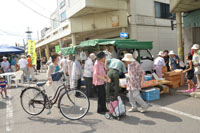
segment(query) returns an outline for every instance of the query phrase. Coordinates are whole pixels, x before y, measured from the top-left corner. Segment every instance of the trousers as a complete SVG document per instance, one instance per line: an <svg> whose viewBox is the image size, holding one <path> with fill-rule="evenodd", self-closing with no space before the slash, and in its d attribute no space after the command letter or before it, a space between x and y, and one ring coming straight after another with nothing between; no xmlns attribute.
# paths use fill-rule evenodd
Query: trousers
<svg viewBox="0 0 200 133"><path fill-rule="evenodd" d="M131 105L133 108L137 108L137 104L138 104L143 108L149 107L148 106L148 104L142 99L139 91L137 90L130 90L128 96L129 94L129 101Z"/></svg>
<svg viewBox="0 0 200 133"><path fill-rule="evenodd" d="M106 90L106 98L110 99L109 98L110 96L110 92L111 84L114 84L114 97L116 100L117 96L119 96L120 87L119 86L119 71L114 69L110 69L108 72L108 76L111 80L111 83L107 83Z"/></svg>
<svg viewBox="0 0 200 133"><path fill-rule="evenodd" d="M105 85L97 85L99 86L95 86L97 90L98 96L98 101L97 112L104 112L106 109L106 100L105 89Z"/></svg>

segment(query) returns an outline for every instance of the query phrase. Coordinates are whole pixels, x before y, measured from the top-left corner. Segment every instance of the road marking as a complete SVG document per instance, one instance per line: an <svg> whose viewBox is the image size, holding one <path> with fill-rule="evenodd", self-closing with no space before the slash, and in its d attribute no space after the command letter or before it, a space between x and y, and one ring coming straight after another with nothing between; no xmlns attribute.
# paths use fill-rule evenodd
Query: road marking
<svg viewBox="0 0 200 133"><path fill-rule="evenodd" d="M12 131L12 126L14 122L13 119L13 109L12 104L10 99L7 100L6 111L6 131L8 132Z"/></svg>
<svg viewBox="0 0 200 133"><path fill-rule="evenodd" d="M194 120L199 120L200 122L200 117L198 116L197 116L183 112L173 109L167 107L161 106L156 104L150 103L150 105L154 106L167 111L175 113L180 115L185 116L189 118L196 119Z"/></svg>

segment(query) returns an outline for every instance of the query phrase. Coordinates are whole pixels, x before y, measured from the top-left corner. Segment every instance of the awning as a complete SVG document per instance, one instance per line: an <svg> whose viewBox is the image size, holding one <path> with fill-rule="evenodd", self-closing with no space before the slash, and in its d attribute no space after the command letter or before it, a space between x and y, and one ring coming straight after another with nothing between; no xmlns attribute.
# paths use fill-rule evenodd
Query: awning
<svg viewBox="0 0 200 133"><path fill-rule="evenodd" d="M140 41L129 39L116 39L118 40L114 39L96 39L94 40L90 40L82 42L76 47L95 47L97 45L113 45L117 47L117 48L132 49L141 49L139 50L146 49L151 49L153 48L152 43L154 42L150 41Z"/></svg>
<svg viewBox="0 0 200 133"><path fill-rule="evenodd" d="M0 55L11 54L19 54L24 53L24 50L18 47L7 45L0 45Z"/></svg>

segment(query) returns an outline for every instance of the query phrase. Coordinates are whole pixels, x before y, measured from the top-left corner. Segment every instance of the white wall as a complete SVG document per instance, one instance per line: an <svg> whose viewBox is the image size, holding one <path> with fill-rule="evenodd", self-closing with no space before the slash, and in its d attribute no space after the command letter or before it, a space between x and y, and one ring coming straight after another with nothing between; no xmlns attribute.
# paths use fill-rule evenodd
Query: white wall
<svg viewBox="0 0 200 133"><path fill-rule="evenodd" d="M106 29L111 28L118 28L116 27L112 27L112 16L118 16L119 18L119 27L126 27L128 26L127 19L127 12L125 11L113 11L109 12L106 12L102 13L94 14L78 17L72 18L70 19L72 31L72 33L81 32L89 31L94 30ZM95 29L92 28L91 24L95 24Z"/></svg>
<svg viewBox="0 0 200 133"><path fill-rule="evenodd" d="M161 50L165 50L165 49L177 51L176 42L176 30L172 31L170 25L171 27L170 20L168 19L161 19L155 18L155 5L154 1L156 1L169 4L169 0L130 0L130 7L129 14L131 14L132 15L130 19L129 31L131 39L136 39L140 41L153 41L153 48L152 52L154 56L157 56L157 53Z"/></svg>

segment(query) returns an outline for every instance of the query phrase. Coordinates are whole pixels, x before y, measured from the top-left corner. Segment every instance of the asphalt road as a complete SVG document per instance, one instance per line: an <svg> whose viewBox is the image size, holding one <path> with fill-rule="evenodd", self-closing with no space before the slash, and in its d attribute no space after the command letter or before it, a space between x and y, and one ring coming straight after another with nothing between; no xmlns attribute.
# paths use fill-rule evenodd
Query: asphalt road
<svg viewBox="0 0 200 133"><path fill-rule="evenodd" d="M172 95L163 95L160 100L149 103L151 105L152 105L146 113L141 113L137 112L127 113L127 116L123 118L119 121L114 119L108 120L102 115L96 114L96 109L97 103L95 98L90 100L91 106L89 113L82 120L74 121L68 120L64 118L56 107L53 107L51 114L48 114L48 109L38 116L31 116L25 113L21 107L19 97L22 87L18 88L12 88L7 91L10 97L10 100L0 99L0 133L10 132L11 133L62 133L66 132L71 133L123 133L161 133L200 133L200 100L187 96L173 92ZM40 79L45 79L44 73L37 76ZM131 107L126 103L128 109Z"/></svg>

